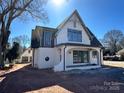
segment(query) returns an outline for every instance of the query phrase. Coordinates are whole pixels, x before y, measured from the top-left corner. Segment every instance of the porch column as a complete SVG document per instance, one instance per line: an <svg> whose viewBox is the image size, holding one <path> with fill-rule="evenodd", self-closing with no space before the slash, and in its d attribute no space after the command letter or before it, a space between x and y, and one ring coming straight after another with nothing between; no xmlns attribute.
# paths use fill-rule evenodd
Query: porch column
<svg viewBox="0 0 124 93"><path fill-rule="evenodd" d="M101 49L100 53L101 51L101 61L100 62L102 66L103 62L103 49Z"/></svg>
<svg viewBox="0 0 124 93"><path fill-rule="evenodd" d="M92 61L92 52L93 51L89 50L89 63L93 62Z"/></svg>
<svg viewBox="0 0 124 93"><path fill-rule="evenodd" d="M64 65L64 69L66 72L67 68L66 66L68 65L67 62L68 60L66 59L69 59L67 55L68 55L68 53L69 47L65 46L65 50L64 53L65 51L64 56L65 56Z"/></svg>
<svg viewBox="0 0 124 93"><path fill-rule="evenodd" d="M101 65L101 50L99 48L98 53L98 65Z"/></svg>

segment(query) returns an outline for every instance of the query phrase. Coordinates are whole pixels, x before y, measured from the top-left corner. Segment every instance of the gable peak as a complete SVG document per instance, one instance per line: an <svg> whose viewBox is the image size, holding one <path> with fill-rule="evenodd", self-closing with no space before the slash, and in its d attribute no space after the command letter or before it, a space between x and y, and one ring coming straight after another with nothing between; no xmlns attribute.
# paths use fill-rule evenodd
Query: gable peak
<svg viewBox="0 0 124 93"><path fill-rule="evenodd" d="M83 24L84 26L84 23L81 18L76 8L71 14L71 15L64 20L57 28L61 28L73 15L76 15L80 21L82 25Z"/></svg>

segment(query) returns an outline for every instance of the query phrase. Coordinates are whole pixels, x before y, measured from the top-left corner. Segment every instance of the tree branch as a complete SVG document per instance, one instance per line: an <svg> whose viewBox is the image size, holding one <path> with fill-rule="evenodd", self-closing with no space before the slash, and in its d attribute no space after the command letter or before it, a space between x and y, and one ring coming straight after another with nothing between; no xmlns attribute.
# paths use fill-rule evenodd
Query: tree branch
<svg viewBox="0 0 124 93"><path fill-rule="evenodd" d="M10 25L12 21L12 17L14 13L14 9L16 4L18 0L14 0L12 6L13 6L10 12L9 11L9 15L6 26L6 30L9 30ZM12 1L11 2L12 4Z"/></svg>
<svg viewBox="0 0 124 93"><path fill-rule="evenodd" d="M19 12L15 15L12 17L12 20L19 16L23 13L27 6L28 8L29 4L34 0L31 0L22 7L24 8L20 8L20 12Z"/></svg>

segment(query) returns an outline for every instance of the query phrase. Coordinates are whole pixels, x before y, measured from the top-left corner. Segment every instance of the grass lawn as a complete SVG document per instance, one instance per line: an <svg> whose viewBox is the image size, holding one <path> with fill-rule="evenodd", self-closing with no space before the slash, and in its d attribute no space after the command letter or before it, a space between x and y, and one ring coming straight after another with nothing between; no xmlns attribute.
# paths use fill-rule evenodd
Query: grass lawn
<svg viewBox="0 0 124 93"><path fill-rule="evenodd" d="M0 93L124 93L124 69L122 68L118 68L114 67L106 66L102 68L89 70L73 70L66 72L54 72L51 70L40 70L32 68L30 64L17 64L13 69L5 71L0 71Z"/></svg>

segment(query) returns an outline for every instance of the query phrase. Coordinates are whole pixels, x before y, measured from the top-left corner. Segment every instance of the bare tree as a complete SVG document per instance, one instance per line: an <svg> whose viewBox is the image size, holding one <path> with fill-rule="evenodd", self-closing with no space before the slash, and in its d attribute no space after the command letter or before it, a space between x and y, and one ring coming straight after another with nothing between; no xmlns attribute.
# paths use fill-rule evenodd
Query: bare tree
<svg viewBox="0 0 124 93"><path fill-rule="evenodd" d="M30 44L30 40L28 36L27 35L23 35L19 37L21 38L21 44L23 48L26 48L26 45Z"/></svg>
<svg viewBox="0 0 124 93"><path fill-rule="evenodd" d="M12 38L12 42L11 43L17 42L17 43L21 44L21 40L19 36Z"/></svg>
<svg viewBox="0 0 124 93"><path fill-rule="evenodd" d="M44 20L48 19L46 12L44 10L44 5L46 4L47 0L0 0L0 62L2 62L2 65L5 58L6 45L8 41L9 36L11 31L10 30L11 23L12 23L14 19L21 17L19 16L24 16L24 15L33 17L33 18L37 19L41 19L42 21L46 21Z"/></svg>
<svg viewBox="0 0 124 93"><path fill-rule="evenodd" d="M122 40L123 36L123 35L122 31L118 30L112 30L108 32L104 35L104 42L108 43L111 53L114 54L117 52L120 45L120 41Z"/></svg>
<svg viewBox="0 0 124 93"><path fill-rule="evenodd" d="M120 42L121 49L122 48L124 48L124 35Z"/></svg>
<svg viewBox="0 0 124 93"><path fill-rule="evenodd" d="M21 36L17 36L13 38L12 37L12 42L11 43L15 42L19 43L21 47L25 50L28 45L30 45L30 40L28 36L26 35L19 35Z"/></svg>

